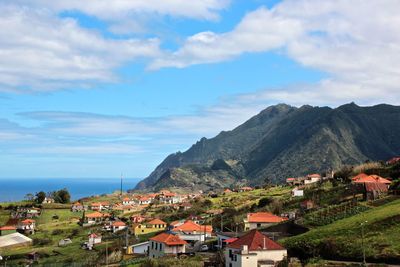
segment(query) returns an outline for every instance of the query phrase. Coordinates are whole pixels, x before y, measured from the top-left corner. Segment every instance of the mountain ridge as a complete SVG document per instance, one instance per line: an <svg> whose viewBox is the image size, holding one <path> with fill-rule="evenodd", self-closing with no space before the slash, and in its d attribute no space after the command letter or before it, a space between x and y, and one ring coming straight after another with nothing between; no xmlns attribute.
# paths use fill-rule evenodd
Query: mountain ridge
<svg viewBox="0 0 400 267"><path fill-rule="evenodd" d="M353 102L335 108L304 105L299 108L284 104L280 104L268 107L242 124L230 131L223 131L213 138L202 138L184 152L178 152L170 155L145 179L138 184L136 189L159 189L165 187L180 187L192 190L197 189L207 190L216 187L227 187L240 183L247 183L253 185L261 184L265 181L282 182L286 177L306 174L310 172L322 172L337 168L347 164L357 164L369 160L376 160L385 159L400 154L400 140L396 140L396 132L400 132L400 107L385 104L381 104L369 107L360 107ZM210 167L218 160L223 161L230 166L230 170L214 170Z"/></svg>

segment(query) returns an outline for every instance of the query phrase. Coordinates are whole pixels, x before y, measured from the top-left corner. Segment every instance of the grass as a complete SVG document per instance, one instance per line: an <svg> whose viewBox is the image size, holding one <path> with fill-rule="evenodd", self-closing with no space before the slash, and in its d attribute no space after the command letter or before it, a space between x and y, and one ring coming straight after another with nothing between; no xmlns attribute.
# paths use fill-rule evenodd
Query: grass
<svg viewBox="0 0 400 267"><path fill-rule="evenodd" d="M340 220L328 225L316 228L302 235L282 240L282 243L293 253L300 257L321 257L327 259L340 259L361 260L362 252L361 223L364 223L366 256L370 261L379 262L400 262L400 200L396 200L389 203L369 210L351 217Z"/></svg>

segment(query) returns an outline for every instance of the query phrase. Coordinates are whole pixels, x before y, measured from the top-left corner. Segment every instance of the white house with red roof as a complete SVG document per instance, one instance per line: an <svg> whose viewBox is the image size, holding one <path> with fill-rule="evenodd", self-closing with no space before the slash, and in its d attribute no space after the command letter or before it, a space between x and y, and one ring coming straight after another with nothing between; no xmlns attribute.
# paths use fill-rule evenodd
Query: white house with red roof
<svg viewBox="0 0 400 267"><path fill-rule="evenodd" d="M255 229L262 227L267 227L272 225L278 223L288 220L287 218L278 216L273 214L269 212L259 212L255 213L248 213L246 218L244 219L245 231Z"/></svg>
<svg viewBox="0 0 400 267"><path fill-rule="evenodd" d="M127 228L127 226L124 222L120 221L114 221L113 223L112 221L111 228L113 233L123 230Z"/></svg>
<svg viewBox="0 0 400 267"><path fill-rule="evenodd" d="M211 225L201 225L194 222L190 220L186 220L188 221L176 223L174 227L171 230L171 232L177 235L182 239L188 241L204 241L212 235L213 229Z"/></svg>
<svg viewBox="0 0 400 267"><path fill-rule="evenodd" d="M36 224L35 220L29 219L24 219L26 220L19 221L16 228L20 231L29 234L34 234Z"/></svg>
<svg viewBox="0 0 400 267"><path fill-rule="evenodd" d="M254 266L273 267L287 256L287 250L279 244L270 239L265 235L255 229L254 229L227 245L224 252L225 256L225 267L247 267Z"/></svg>
<svg viewBox="0 0 400 267"><path fill-rule="evenodd" d="M175 255L179 253L185 253L185 246L187 242L183 240L178 236L167 233L162 233L158 235L149 239L149 250L148 248L150 258L157 258L169 255Z"/></svg>
<svg viewBox="0 0 400 267"><path fill-rule="evenodd" d="M304 184L307 185L307 184L311 184L321 181L322 178L320 174L309 174L308 176L307 174L305 181L304 179Z"/></svg>

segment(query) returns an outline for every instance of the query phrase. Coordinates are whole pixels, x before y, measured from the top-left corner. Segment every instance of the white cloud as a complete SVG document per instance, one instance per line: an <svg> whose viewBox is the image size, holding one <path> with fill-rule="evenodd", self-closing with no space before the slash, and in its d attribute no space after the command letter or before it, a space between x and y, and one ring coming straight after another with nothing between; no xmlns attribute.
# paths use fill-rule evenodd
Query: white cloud
<svg viewBox="0 0 400 267"><path fill-rule="evenodd" d="M155 59L148 67L153 70L165 67L184 67L195 64L213 63L230 60L243 54L270 51L278 51L307 67L325 72L329 77L315 85L289 90L266 91L262 93L271 100L299 103L301 98L305 103L334 103L358 100L369 103L383 102L387 100L391 103L400 103L399 85L400 81L400 18L398 14L400 2L393 0L371 1L357 0L353 1L343 0L285 0L271 9L262 7L246 15L238 25L230 32L219 34L211 32L202 32L187 38L183 46L175 52L165 53L163 57Z"/></svg>
<svg viewBox="0 0 400 267"><path fill-rule="evenodd" d="M61 19L45 10L23 8L10 5L0 4L0 10L3 14L0 18L0 91L46 91L59 89L72 85L86 87L95 82L109 82L117 79L113 74L114 69L129 61L142 57L153 57L159 54L159 40L153 39L139 40L135 39L115 40L107 39L93 31L87 30L80 27L75 20L67 18Z"/></svg>
<svg viewBox="0 0 400 267"><path fill-rule="evenodd" d="M180 0L164 0L160 1L154 0L92 0L88 1L74 0L60 0L56 1L50 0L15 0L20 3L48 8L59 12L64 11L79 11L103 19L119 21L135 15L135 14L154 13L162 15L179 16L183 17L209 20L218 18L218 12L229 5L229 0L198 0L194 1Z"/></svg>

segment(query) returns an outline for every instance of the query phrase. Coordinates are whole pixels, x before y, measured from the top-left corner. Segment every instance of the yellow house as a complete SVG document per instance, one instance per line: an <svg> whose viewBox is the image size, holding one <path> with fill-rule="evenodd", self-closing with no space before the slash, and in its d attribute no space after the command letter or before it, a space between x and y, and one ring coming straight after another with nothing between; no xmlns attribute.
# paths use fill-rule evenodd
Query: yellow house
<svg viewBox="0 0 400 267"><path fill-rule="evenodd" d="M159 219L154 219L150 221L145 223L139 224L135 224L133 225L133 229L135 236L143 235L156 232L163 231L167 229L167 223Z"/></svg>

